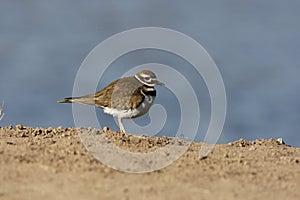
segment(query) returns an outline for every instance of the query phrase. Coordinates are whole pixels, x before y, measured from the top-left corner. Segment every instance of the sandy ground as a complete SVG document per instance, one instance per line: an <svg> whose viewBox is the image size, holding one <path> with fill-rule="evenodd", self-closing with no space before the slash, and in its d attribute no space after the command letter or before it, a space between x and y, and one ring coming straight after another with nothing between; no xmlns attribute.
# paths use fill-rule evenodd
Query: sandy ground
<svg viewBox="0 0 300 200"><path fill-rule="evenodd" d="M0 128L0 199L101 199L210 199L300 199L300 149L288 146L274 139L260 140L249 142L241 140L227 144L216 145L211 154L205 159L199 159L199 150L204 143L192 143L185 154L176 161L167 167L154 172L138 174L121 172L107 167L94 158L85 148L81 141L78 131L73 128L32 128L19 125L15 127L6 127ZM152 152L170 143L170 139L166 138L146 137L137 138L129 135L108 131L104 132L99 131L99 133L108 137L110 141L123 149L138 152Z"/></svg>

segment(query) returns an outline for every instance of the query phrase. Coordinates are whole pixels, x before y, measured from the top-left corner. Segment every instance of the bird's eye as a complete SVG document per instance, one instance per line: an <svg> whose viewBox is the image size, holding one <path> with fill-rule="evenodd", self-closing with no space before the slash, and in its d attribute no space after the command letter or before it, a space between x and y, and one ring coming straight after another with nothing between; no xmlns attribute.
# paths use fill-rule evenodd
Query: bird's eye
<svg viewBox="0 0 300 200"><path fill-rule="evenodd" d="M149 77L145 77L145 79L144 77L145 81L149 82L151 78Z"/></svg>

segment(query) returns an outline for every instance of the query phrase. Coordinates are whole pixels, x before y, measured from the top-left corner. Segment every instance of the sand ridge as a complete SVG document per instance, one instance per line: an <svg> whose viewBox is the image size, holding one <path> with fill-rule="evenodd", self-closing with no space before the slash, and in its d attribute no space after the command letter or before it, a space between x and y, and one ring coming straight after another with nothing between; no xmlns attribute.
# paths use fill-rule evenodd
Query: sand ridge
<svg viewBox="0 0 300 200"><path fill-rule="evenodd" d="M203 143L192 142L185 154L176 161L167 167L151 173L137 174L127 173L112 169L104 165L94 158L86 149L82 143L78 134L78 129L61 127L53 128L35 128L18 125L16 127L10 126L0 128L0 199L131 199L283 199L300 199L298 189L300 185L300 149L286 145L282 140L268 139L261 139L253 141L240 140L226 144L218 144L206 159L199 160L199 151ZM128 151L145 152L152 151L169 143L170 139L166 137L138 137L108 130L104 132L111 141Z"/></svg>

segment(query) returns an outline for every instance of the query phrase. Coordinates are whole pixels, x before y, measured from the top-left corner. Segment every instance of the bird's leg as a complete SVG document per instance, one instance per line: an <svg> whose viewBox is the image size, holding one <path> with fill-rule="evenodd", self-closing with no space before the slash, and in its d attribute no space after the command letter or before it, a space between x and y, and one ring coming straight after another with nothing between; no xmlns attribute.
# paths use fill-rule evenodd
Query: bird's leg
<svg viewBox="0 0 300 200"><path fill-rule="evenodd" d="M125 133L125 129L123 123L122 122L122 118L118 117L118 121L120 129L121 134L122 133Z"/></svg>

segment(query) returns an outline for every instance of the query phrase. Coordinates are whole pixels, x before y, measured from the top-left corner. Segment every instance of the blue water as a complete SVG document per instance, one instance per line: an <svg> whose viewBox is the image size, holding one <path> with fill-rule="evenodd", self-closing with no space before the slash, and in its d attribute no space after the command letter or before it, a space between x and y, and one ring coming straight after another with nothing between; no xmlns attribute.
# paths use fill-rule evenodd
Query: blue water
<svg viewBox="0 0 300 200"><path fill-rule="evenodd" d="M159 0L147 1L138 0L128 1L85 1L73 0L31 1L1 0L0 5L0 99L5 101L5 115L0 124L1 126L21 124L41 127L74 126L71 106L58 104L56 100L71 95L76 74L82 61L97 44L112 35L131 28L150 26L164 27L183 32L196 40L205 47L216 63L223 77L228 99L228 108L226 122L219 144L242 138L249 140L260 138L275 138L282 137L286 143L300 147L300 78L300 36L299 13L300 1L260 0L245 1L231 0L207 1L163 1ZM146 50L121 57L108 71L99 84L99 89L134 66L149 62L163 63L178 69L184 65L184 73L194 85L200 85L195 89L199 98L202 118L199 133L205 132L209 118L210 104L208 95L201 77L195 76L194 72L186 62L175 56L164 52ZM178 116L176 98L165 88L159 88L157 102L167 106L169 111L176 110L169 116ZM111 118L99 111L98 116L101 121L117 129ZM171 127L178 127L178 118L170 117L165 132L173 131ZM137 120L137 124L146 124L150 121L147 116Z"/></svg>

